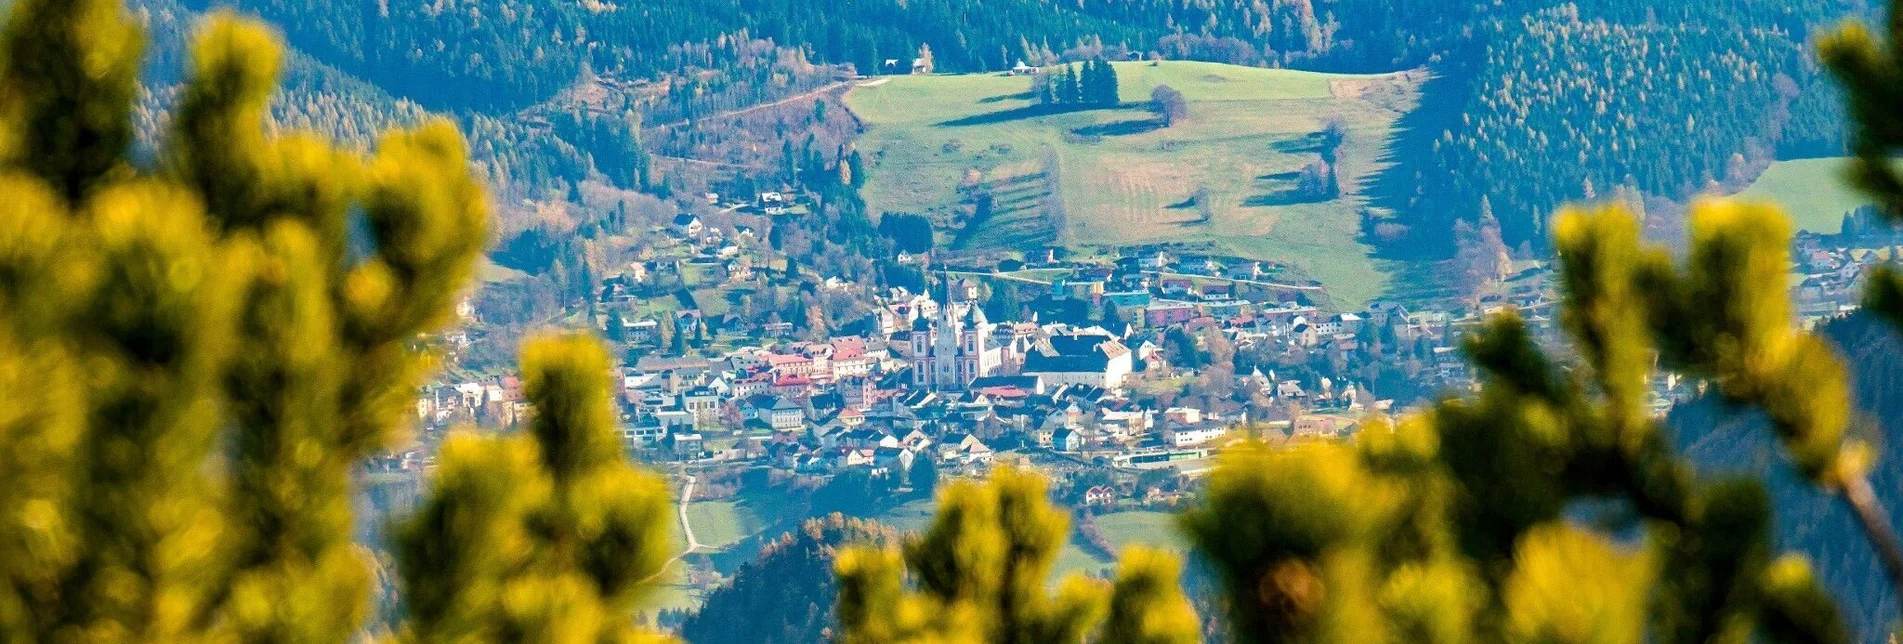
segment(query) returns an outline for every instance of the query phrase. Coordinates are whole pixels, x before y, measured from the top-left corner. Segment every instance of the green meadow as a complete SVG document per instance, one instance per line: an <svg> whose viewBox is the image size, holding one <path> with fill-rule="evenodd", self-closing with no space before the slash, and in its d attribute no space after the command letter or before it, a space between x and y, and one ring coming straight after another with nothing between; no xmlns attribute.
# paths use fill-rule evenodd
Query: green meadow
<svg viewBox="0 0 1903 644"><path fill-rule="evenodd" d="M867 125L858 147L867 160L866 200L873 213L909 212L929 215L946 229L939 242L952 248L1009 249L1048 244L1107 245L1167 241L1211 241L1230 254L1288 263L1322 282L1337 303L1354 307L1380 294L1388 278L1357 239L1362 180L1378 170L1394 121L1418 102L1417 75L1339 75L1191 62L1116 63L1122 104L1112 108L1054 111L1034 103L1027 75L898 76L865 82L848 93L846 103ZM1319 159L1319 133L1330 120L1339 120L1349 131L1338 173L1343 196L1328 200L1303 199L1293 188L1300 170ZM1165 128L1147 109L1151 90L1161 84L1181 92L1188 105L1188 119ZM972 185L986 188L996 204L989 219L970 221Z"/></svg>

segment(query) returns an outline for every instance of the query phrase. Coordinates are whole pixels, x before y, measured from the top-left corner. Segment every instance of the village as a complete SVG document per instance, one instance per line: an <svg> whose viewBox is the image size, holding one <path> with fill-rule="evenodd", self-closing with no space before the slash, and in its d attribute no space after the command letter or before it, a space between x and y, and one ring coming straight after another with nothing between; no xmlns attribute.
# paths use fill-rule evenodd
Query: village
<svg viewBox="0 0 1903 644"><path fill-rule="evenodd" d="M717 265L730 280L752 279L754 230L742 225L720 231L684 214L666 231L696 254L684 261L635 263L627 273L606 277L596 307L597 330L632 359L615 373L624 445L630 457L661 467L700 469L739 466L819 478L854 470L876 479L906 480L921 463L952 476L975 476L1004 461L1059 472L1081 471L1200 473L1225 445L1248 439L1277 443L1353 439L1367 415L1391 413L1474 385L1459 347L1464 331L1500 311L1517 310L1545 343L1554 341L1553 288L1542 269L1507 280L1484 299L1455 307L1417 309L1387 301L1353 312L1323 309L1312 285L1280 283L1258 262L1150 247L1125 249L1118 257L1061 258L1057 252L989 269L937 266L918 292L895 286L878 293L868 316L822 338L774 315L760 320L688 309L643 316L635 306L639 284L682 265ZM432 462L430 438L457 424L508 429L528 418L519 379L507 374L477 380L436 382L420 391L415 404L423 438L383 463L389 471L421 470ZM1807 320L1825 319L1854 307L1863 271L1887 259L1889 238L1804 235L1794 244L1794 293ZM1046 311L1073 313L994 320L986 311L1002 284ZM1654 383L1653 409L1661 415L1696 391L1675 379Z"/></svg>

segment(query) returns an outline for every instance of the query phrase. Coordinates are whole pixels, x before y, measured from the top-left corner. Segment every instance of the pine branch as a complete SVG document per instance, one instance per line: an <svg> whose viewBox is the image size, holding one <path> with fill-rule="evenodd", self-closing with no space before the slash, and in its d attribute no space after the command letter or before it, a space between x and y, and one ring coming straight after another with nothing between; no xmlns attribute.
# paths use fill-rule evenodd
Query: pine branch
<svg viewBox="0 0 1903 644"><path fill-rule="evenodd" d="M1891 518L1881 501L1875 494L1866 475L1848 477L1844 482L1841 497L1855 515L1881 560L1893 586L1894 599L1903 607L1903 541L1892 527Z"/></svg>

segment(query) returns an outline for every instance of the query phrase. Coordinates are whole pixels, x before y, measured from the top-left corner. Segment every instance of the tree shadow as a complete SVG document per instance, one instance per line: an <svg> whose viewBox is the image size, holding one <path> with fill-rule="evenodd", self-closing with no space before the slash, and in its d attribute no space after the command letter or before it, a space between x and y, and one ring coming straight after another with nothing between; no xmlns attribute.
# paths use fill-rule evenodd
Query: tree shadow
<svg viewBox="0 0 1903 644"><path fill-rule="evenodd" d="M1292 171L1268 174L1258 176L1255 180L1262 181L1297 181L1300 177L1301 171Z"/></svg>
<svg viewBox="0 0 1903 644"><path fill-rule="evenodd" d="M1299 205L1325 202L1331 200L1323 196L1306 194L1299 190L1287 190L1272 193L1252 196L1243 201L1242 205L1246 207L1261 207Z"/></svg>
<svg viewBox="0 0 1903 644"><path fill-rule="evenodd" d="M1136 108L1136 104L1121 104L1112 106L1100 105L1055 104L1036 104L942 121L933 125L940 127L966 127L996 124L1054 115L1095 110L1119 110Z"/></svg>
<svg viewBox="0 0 1903 644"><path fill-rule="evenodd" d="M1026 91L1021 93L1000 95L988 97L979 100L978 103L983 104L990 104L1002 102L1009 100L1031 100L1035 98L1032 92Z"/></svg>
<svg viewBox="0 0 1903 644"><path fill-rule="evenodd" d="M1135 119L1108 123L1100 124L1073 129L1073 133L1086 136L1122 136L1140 134L1155 131L1164 127L1164 123L1158 119Z"/></svg>
<svg viewBox="0 0 1903 644"><path fill-rule="evenodd" d="M1439 66L1422 86L1419 106L1399 117L1392 127L1382 153L1375 161L1380 170L1360 182L1358 192L1367 197L1370 210L1397 214L1390 221L1407 225L1411 233L1392 242L1375 239L1368 229L1363 231L1363 241L1375 247L1377 257L1392 259L1417 259L1443 257L1451 253L1451 216L1462 207L1457 204L1449 204L1422 193L1421 178L1443 171L1435 165L1434 145L1443 131L1460 128L1465 99L1470 96L1477 76L1474 61L1480 58L1477 51L1456 51L1445 57L1451 63ZM1481 46L1469 43L1469 49Z"/></svg>
<svg viewBox="0 0 1903 644"><path fill-rule="evenodd" d="M1270 148L1278 153L1289 154L1320 153L1324 143L1324 137L1319 133L1312 133L1298 137L1279 140L1270 144Z"/></svg>

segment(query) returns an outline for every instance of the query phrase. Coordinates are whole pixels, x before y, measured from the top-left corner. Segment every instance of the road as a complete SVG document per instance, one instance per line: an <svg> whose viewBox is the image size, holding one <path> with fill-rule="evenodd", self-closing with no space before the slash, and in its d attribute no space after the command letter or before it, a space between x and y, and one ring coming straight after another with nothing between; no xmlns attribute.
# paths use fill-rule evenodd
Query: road
<svg viewBox="0 0 1903 644"><path fill-rule="evenodd" d="M675 558L678 559L704 546L698 542L688 517L688 508L691 502L691 497L697 481L696 477L690 475L685 478L687 482L684 487L678 508L679 518L687 544L687 549Z"/></svg>
<svg viewBox="0 0 1903 644"><path fill-rule="evenodd" d="M758 104L735 110L717 113L696 119L682 120L655 126L648 129L655 130L665 130L696 123L733 118L751 113L813 98L847 86L849 82L842 81L829 84L810 91L766 103Z"/></svg>
<svg viewBox="0 0 1903 644"><path fill-rule="evenodd" d="M653 581L661 577L677 563L690 554L703 547L697 540L688 517L687 509L691 501L692 494L697 481L696 477L688 475L678 506L678 519L681 525L688 546L666 562L652 575L643 581Z"/></svg>

